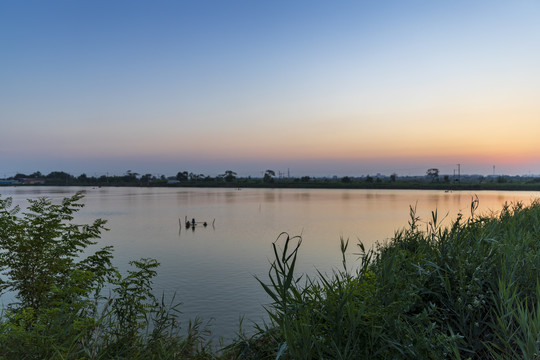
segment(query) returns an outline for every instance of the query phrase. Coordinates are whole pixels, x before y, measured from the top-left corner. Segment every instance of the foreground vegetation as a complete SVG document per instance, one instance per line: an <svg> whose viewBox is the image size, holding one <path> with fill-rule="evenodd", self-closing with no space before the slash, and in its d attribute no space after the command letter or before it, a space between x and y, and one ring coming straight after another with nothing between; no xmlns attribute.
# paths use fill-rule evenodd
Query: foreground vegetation
<svg viewBox="0 0 540 360"><path fill-rule="evenodd" d="M105 228L105 221L99 220L89 225L73 225L73 214L80 206L78 194L56 206L46 199L31 200L29 209L21 216L8 199L0 199L0 268L3 274L0 288L16 293L16 301L5 308L0 321L0 358L7 359L538 359L540 355L540 202L533 202L528 208L520 204L507 205L499 214L475 215L478 200L472 202L470 216L460 216L446 227L442 227L436 210L427 223L421 222L411 207L409 227L396 232L393 240L368 250L358 243L358 263L353 267L344 260L349 241L342 240L343 264L331 275L320 274L314 279L295 274L295 263L301 249L301 239L282 234L274 244L275 260L271 265L268 279L257 279L273 301L268 307L269 323L258 326L254 336L238 335L230 345L212 344L198 320L181 327L178 305L166 303L152 294L151 283L158 264L154 260L144 259L133 262L134 269L122 276L112 264L112 248L105 247L90 255L87 249Z"/></svg>
<svg viewBox="0 0 540 360"><path fill-rule="evenodd" d="M471 218L465 221L460 217L447 228L440 227L438 215L435 211L426 227L422 227L412 208L409 227L396 233L392 241L367 251L359 244L361 265L353 272L347 271L347 264L343 260L343 270L337 271L330 277L320 274L317 279L298 280L293 274L298 245L291 250L291 239L287 239L282 255L277 255L271 273L271 286L262 284L275 301L269 312L280 333L278 342L286 357L297 359L323 358L340 359L538 359L540 355L540 203L536 202L527 208L519 204L505 207L498 216L474 216L478 201L473 201L471 208ZM342 242L343 252L347 247L347 242Z"/></svg>

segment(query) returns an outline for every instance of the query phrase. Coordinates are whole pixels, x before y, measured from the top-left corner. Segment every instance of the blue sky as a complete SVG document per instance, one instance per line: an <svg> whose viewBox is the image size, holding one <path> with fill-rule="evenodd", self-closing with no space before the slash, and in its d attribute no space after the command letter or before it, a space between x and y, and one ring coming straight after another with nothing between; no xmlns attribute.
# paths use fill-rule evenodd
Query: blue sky
<svg viewBox="0 0 540 360"><path fill-rule="evenodd" d="M5 1L0 3L0 137L0 177L26 172L59 170L90 175L131 171L171 175L184 170L213 175L232 169L243 175L258 175L263 170L290 171L292 175L361 175L378 173L422 174L432 166L450 174L459 162L464 172L490 174L495 164L497 172L516 174L540 173L540 105L540 46L540 1L526 1L63 1Z"/></svg>

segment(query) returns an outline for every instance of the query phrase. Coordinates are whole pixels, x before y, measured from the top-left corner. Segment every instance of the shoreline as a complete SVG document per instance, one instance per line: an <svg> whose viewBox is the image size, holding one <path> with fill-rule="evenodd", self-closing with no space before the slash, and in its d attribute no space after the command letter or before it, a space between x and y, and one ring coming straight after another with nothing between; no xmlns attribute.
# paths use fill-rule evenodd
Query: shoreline
<svg viewBox="0 0 540 360"><path fill-rule="evenodd" d="M0 188L31 187L45 187L72 186L93 188L112 187L131 187L154 188L221 188L240 189L244 188L265 189L322 189L367 190L437 190L449 192L460 191L540 191L540 183L507 183L503 184L491 183L476 184L472 183L466 183L447 185L449 184L437 183L432 184L424 183L384 183L374 184L356 183L342 184L334 181L330 182L319 182L305 183L283 182L270 184L245 182L240 181L231 183L199 182L195 182L176 184L159 183L157 184L138 184L134 183L116 184L100 184L74 183L60 184L56 183L34 184L0 184Z"/></svg>

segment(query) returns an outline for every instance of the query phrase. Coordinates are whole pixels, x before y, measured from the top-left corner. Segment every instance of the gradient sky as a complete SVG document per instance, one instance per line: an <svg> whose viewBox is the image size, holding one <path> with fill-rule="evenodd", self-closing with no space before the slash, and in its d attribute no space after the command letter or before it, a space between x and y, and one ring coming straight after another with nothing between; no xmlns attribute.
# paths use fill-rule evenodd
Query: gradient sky
<svg viewBox="0 0 540 360"><path fill-rule="evenodd" d="M33 172L66 171L76 175L122 174L126 171L171 175L183 170L215 175L230 169L241 175L259 175L267 168L297 176L389 174L416 175L434 167L449 175L461 164L461 173L492 174L494 165L496 174L540 174L540 1L473 1L469 0L433 1L202 0L178 1L54 1L0 1L0 177Z"/></svg>

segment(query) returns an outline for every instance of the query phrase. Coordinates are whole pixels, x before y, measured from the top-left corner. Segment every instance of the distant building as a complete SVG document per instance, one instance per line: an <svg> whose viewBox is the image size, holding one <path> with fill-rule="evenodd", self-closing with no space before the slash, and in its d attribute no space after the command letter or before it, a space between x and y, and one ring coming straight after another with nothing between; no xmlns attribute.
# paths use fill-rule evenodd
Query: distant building
<svg viewBox="0 0 540 360"><path fill-rule="evenodd" d="M40 185L45 184L45 179L41 178L21 178L17 179L10 180L4 179L0 179L0 185L23 185L21 184L28 185Z"/></svg>
<svg viewBox="0 0 540 360"><path fill-rule="evenodd" d="M45 179L39 178L25 178L21 179L22 184L27 185L34 185L45 184Z"/></svg>
<svg viewBox="0 0 540 360"><path fill-rule="evenodd" d="M16 185L21 184L19 180L9 180L1 179L0 181L0 185Z"/></svg>

